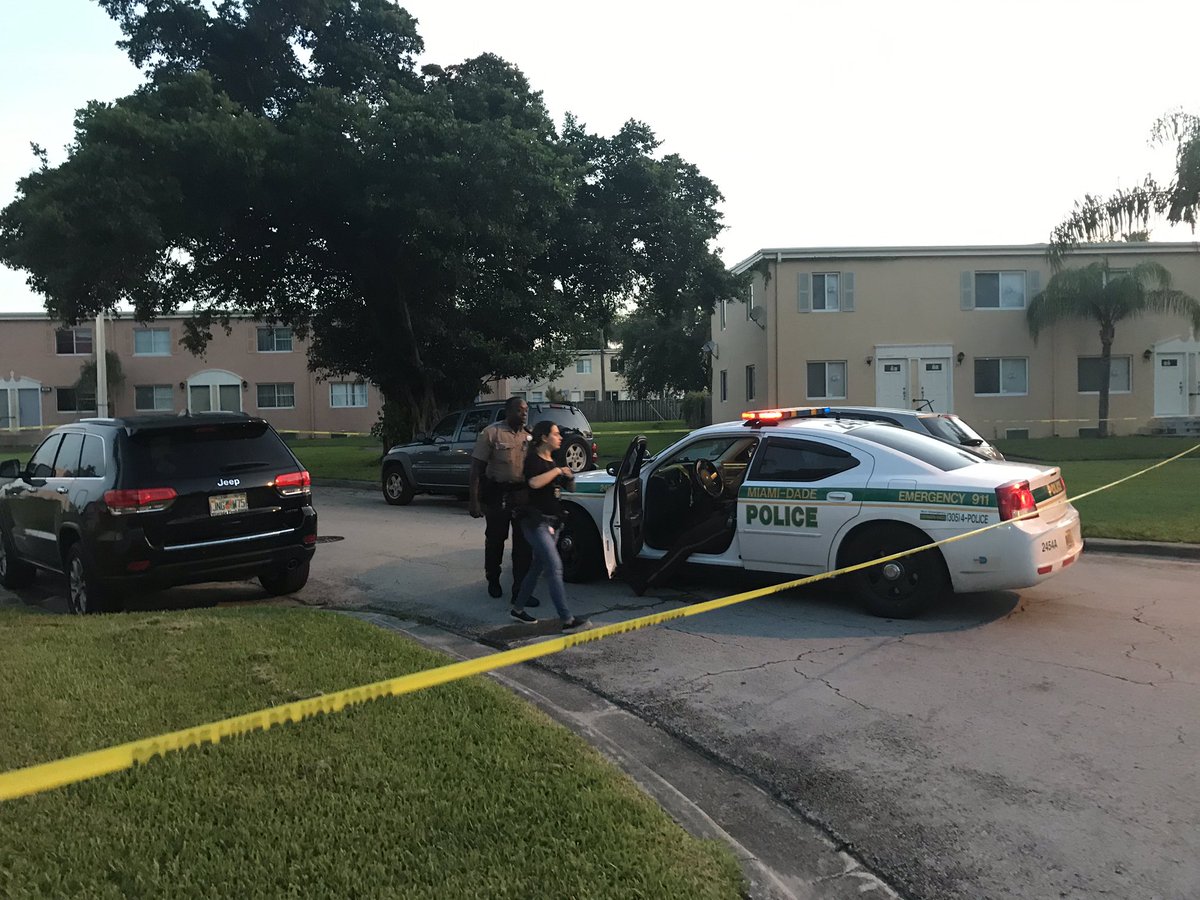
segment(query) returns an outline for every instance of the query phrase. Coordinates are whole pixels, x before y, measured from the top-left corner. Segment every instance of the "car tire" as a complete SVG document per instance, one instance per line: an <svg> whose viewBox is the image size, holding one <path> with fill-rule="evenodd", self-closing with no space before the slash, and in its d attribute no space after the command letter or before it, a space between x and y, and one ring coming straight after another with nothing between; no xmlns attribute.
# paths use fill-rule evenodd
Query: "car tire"
<svg viewBox="0 0 1200 900"><path fill-rule="evenodd" d="M933 549L850 573L847 577L852 589L870 614L880 617L899 619L913 618L921 613L946 593L949 581L944 561L938 550ZM874 527L856 536L840 561L841 566L866 562L930 543L930 539L916 530L900 525Z"/></svg>
<svg viewBox="0 0 1200 900"><path fill-rule="evenodd" d="M272 596L282 596L298 592L305 586L308 580L310 571L310 561L306 561L293 569L284 569L261 574L259 578L260 583L266 592Z"/></svg>
<svg viewBox="0 0 1200 900"><path fill-rule="evenodd" d="M408 505L412 500L415 493L401 465L393 463L384 469L382 480L382 488L385 499L391 505Z"/></svg>
<svg viewBox="0 0 1200 900"><path fill-rule="evenodd" d="M569 438L563 444L560 452L563 460L563 465L567 466L574 473L585 471L591 461L591 446L581 438Z"/></svg>
<svg viewBox="0 0 1200 900"><path fill-rule="evenodd" d="M557 546L562 563L564 581L571 583L583 583L591 581L598 577L602 568L602 554L600 536L589 515L577 507L570 507L564 510L563 524L558 535Z"/></svg>
<svg viewBox="0 0 1200 900"><path fill-rule="evenodd" d="M15 548L6 530L0 527L0 586L7 588L19 588L27 586L32 583L36 575L35 567L19 559L16 554Z"/></svg>
<svg viewBox="0 0 1200 900"><path fill-rule="evenodd" d="M73 614L82 615L114 611L120 606L112 591L99 583L79 541L68 546L66 554L66 571L68 583L68 611Z"/></svg>

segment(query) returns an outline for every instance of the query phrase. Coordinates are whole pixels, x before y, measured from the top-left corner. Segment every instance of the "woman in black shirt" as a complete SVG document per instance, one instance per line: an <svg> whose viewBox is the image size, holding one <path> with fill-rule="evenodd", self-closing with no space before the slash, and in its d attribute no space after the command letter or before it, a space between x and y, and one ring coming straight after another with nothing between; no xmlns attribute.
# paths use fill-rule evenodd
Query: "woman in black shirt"
<svg viewBox="0 0 1200 900"><path fill-rule="evenodd" d="M558 530L561 526L560 479L573 480L574 475L568 467L555 465L553 454L561 446L562 438L557 425L544 419L532 428L532 444L525 458L524 475L528 489L528 501L518 513L517 523L527 539L533 552L533 560L522 582L519 595L515 598L510 615L519 621L530 623L538 621L525 611L525 605L530 599L539 576L545 573L551 598L562 622L562 631L571 632L590 624L571 614L567 607L561 560L556 545Z"/></svg>

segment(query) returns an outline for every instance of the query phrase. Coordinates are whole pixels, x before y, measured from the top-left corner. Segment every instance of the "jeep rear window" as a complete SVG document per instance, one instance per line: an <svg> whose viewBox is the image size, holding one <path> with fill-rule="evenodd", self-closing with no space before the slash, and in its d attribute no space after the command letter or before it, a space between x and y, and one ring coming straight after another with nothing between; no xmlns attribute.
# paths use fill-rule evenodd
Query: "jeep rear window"
<svg viewBox="0 0 1200 900"><path fill-rule="evenodd" d="M193 477L255 471L266 468L293 469L296 463L289 450L275 432L262 422L201 424L189 427L135 431L128 442L130 473L134 479L144 483L148 479L189 478Z"/></svg>
<svg viewBox="0 0 1200 900"><path fill-rule="evenodd" d="M850 433L856 437L865 439L900 452L943 471L951 471L982 462L979 457L935 438L892 426L872 424L853 429Z"/></svg>

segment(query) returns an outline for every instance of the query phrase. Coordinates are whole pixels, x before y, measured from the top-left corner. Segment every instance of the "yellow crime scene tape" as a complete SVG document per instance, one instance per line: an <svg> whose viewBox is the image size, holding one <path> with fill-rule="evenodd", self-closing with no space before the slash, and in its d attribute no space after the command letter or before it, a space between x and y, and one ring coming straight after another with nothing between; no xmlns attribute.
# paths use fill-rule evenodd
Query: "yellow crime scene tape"
<svg viewBox="0 0 1200 900"><path fill-rule="evenodd" d="M0 773L0 801L12 800L132 768L170 752L193 748L328 713L335 713L379 698L400 696L558 653L568 648L729 607L791 589L819 582L963 540L1038 514L1035 510L945 539L861 563L757 589L693 604L673 611L655 613L428 670L270 707L262 710L27 767ZM1200 450L1200 443L1181 453L1102 486L1067 499L1076 502L1116 486Z"/></svg>

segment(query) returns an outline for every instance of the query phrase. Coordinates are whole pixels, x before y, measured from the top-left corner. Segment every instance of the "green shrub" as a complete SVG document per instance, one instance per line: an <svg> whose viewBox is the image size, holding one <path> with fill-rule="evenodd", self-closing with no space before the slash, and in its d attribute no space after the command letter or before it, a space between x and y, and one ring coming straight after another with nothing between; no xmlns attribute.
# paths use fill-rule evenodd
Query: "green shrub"
<svg viewBox="0 0 1200 900"><path fill-rule="evenodd" d="M684 420L689 427L695 429L711 423L711 395L706 391L687 392L682 401L681 408Z"/></svg>

